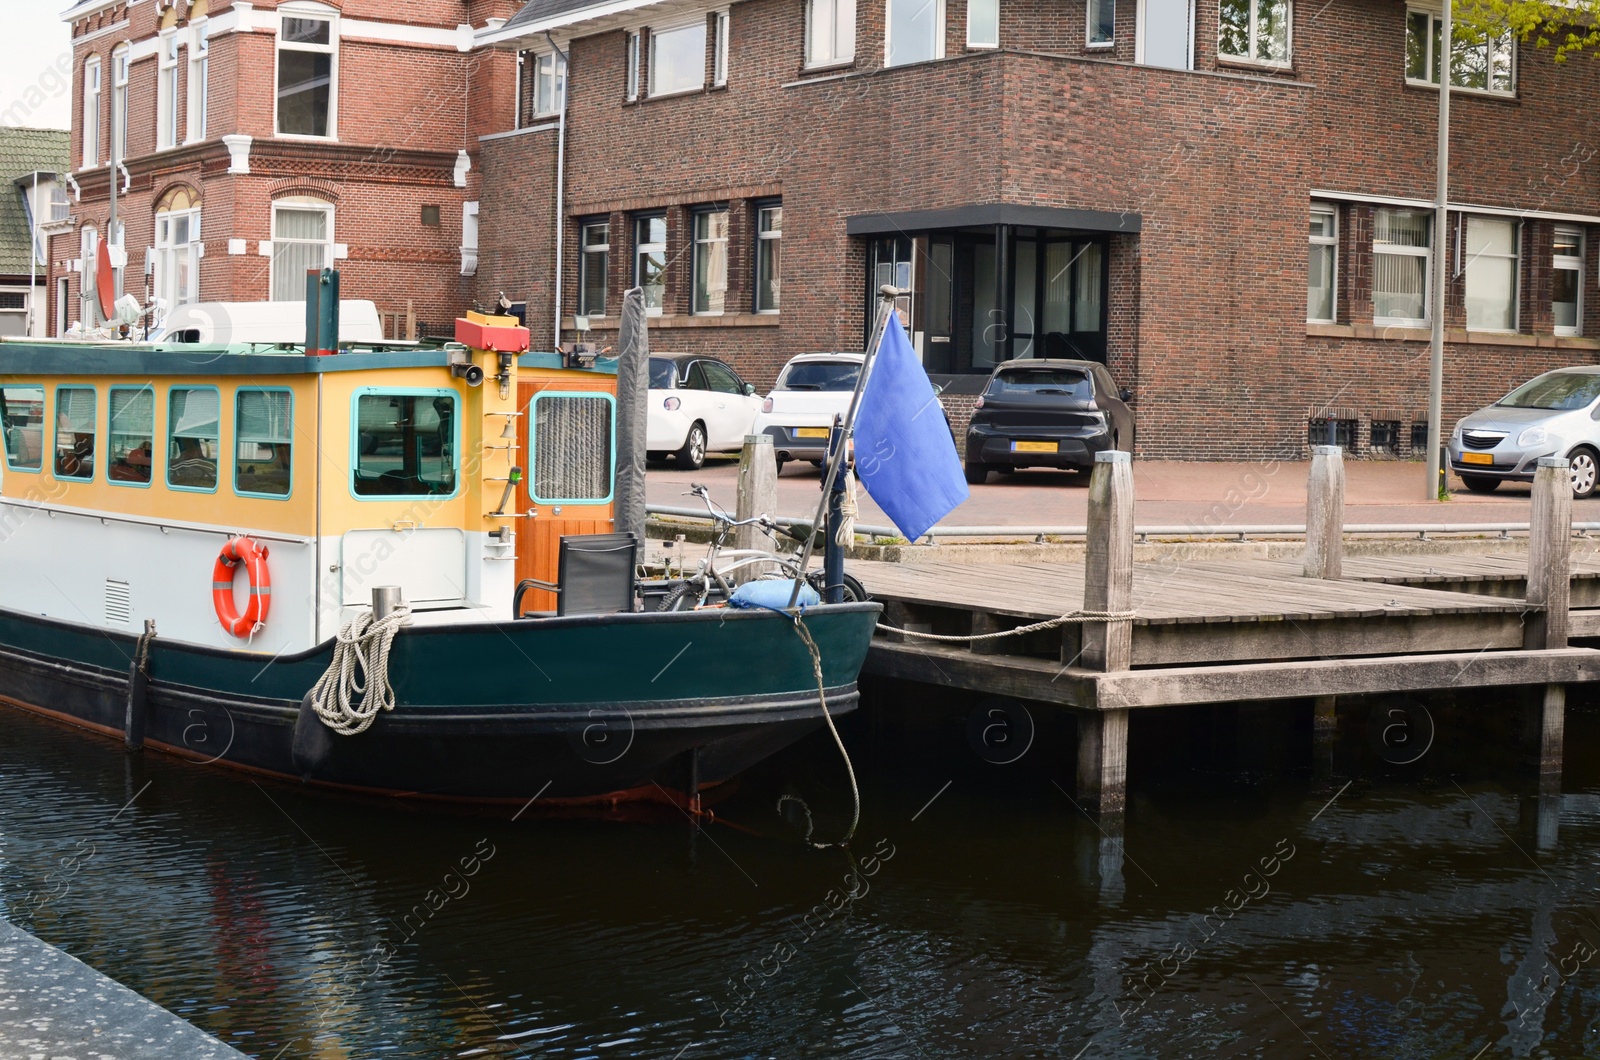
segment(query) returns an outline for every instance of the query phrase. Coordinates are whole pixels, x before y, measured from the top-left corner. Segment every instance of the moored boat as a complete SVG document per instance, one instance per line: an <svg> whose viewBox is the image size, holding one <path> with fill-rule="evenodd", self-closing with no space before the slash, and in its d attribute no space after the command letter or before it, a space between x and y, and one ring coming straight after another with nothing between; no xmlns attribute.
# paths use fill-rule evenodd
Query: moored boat
<svg viewBox="0 0 1600 1060"><path fill-rule="evenodd" d="M638 609L631 539L598 536L612 531L618 413L614 366L528 351L527 332L513 319L469 314L450 345L314 342L305 346L103 342L0 345L0 701L196 760L357 790L472 800L597 797L655 785L675 790L724 780L824 723L824 711L849 712L879 606L860 603L810 606L801 618L759 609L650 614ZM355 735L339 735L314 710L309 693L335 661L336 636L384 605L376 587L397 587L408 611L383 664L394 700ZM563 564L597 540L626 558ZM815 641L824 697L804 634Z"/></svg>

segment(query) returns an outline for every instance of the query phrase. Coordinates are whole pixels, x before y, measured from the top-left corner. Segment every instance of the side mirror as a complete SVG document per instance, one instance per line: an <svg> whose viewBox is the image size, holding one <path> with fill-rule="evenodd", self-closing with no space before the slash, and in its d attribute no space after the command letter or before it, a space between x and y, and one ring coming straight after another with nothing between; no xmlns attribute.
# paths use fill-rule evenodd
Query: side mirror
<svg viewBox="0 0 1600 1060"><path fill-rule="evenodd" d="M940 384L932 384L934 394L936 395L943 394L944 386Z"/></svg>
<svg viewBox="0 0 1600 1060"><path fill-rule="evenodd" d="M1124 402L1128 402L1132 400L1133 396L1133 392L1130 388L1124 387L1119 390L1119 399Z"/></svg>
<svg viewBox="0 0 1600 1060"><path fill-rule="evenodd" d="M756 392L756 389L753 384L745 383L743 387L743 392L745 396L755 396Z"/></svg>

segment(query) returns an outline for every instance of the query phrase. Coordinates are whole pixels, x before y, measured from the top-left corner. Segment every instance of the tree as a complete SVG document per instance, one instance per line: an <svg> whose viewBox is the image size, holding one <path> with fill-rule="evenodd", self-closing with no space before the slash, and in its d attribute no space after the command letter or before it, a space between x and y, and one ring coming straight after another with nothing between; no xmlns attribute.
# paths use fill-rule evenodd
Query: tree
<svg viewBox="0 0 1600 1060"><path fill-rule="evenodd" d="M1452 11L1456 26L1452 36L1457 40L1495 39L1507 33L1524 43L1531 43L1540 48L1553 48L1555 62L1565 62L1569 56L1586 52L1600 56L1600 0L1465 0Z"/></svg>

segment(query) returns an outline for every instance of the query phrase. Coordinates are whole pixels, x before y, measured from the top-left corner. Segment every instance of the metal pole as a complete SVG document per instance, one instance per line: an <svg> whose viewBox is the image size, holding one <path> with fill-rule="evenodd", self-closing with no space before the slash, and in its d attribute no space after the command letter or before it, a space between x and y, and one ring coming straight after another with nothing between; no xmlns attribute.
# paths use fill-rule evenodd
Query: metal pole
<svg viewBox="0 0 1600 1060"><path fill-rule="evenodd" d="M569 61L567 53L561 50L547 29L545 37L560 60L560 67L556 72L555 81L561 88L561 107L559 117L555 185L555 244L553 349L559 349L561 342L564 242L564 165Z"/></svg>
<svg viewBox="0 0 1600 1060"><path fill-rule="evenodd" d="M840 458L826 461L822 491L812 524L813 532L808 538L798 563L799 576L796 580L787 607L792 610L796 605L804 576L814 549L817 528L823 526L824 517L840 468L844 464L862 392L874 357L882 338L894 300L901 292L890 284L879 288L880 303L873 331L864 352L864 359L844 422ZM826 532L833 533L835 528L828 526Z"/></svg>
<svg viewBox="0 0 1600 1060"><path fill-rule="evenodd" d="M372 590L372 613L374 621L380 621L388 617L395 609L403 604L402 591L399 586L375 586Z"/></svg>
<svg viewBox="0 0 1600 1060"><path fill-rule="evenodd" d="M1449 178L1449 137L1452 41L1452 0L1443 0L1441 23L1441 68L1438 72L1439 82L1438 139L1436 162L1436 199L1432 241L1434 274L1431 295L1431 349L1428 418L1426 498L1438 500L1443 469L1440 457L1442 438L1442 404L1446 286L1449 274L1447 241Z"/></svg>
<svg viewBox="0 0 1600 1060"><path fill-rule="evenodd" d="M112 108L112 133L110 138L109 187L109 215L106 239L111 247L122 249L122 241L118 240L117 186L121 159L118 156L116 107ZM113 256L113 303L121 298L123 270L115 267L115 259ZM116 77L113 70L113 82ZM124 137L127 132L124 125Z"/></svg>
<svg viewBox="0 0 1600 1060"><path fill-rule="evenodd" d="M843 603L844 546L838 539L838 530L843 518L842 505L846 480L842 477L837 477L827 495L827 531L824 543L824 589L822 595L824 603ZM830 434L829 461L840 459L847 455L846 438L837 416Z"/></svg>
<svg viewBox="0 0 1600 1060"><path fill-rule="evenodd" d="M33 182L30 214L32 221L30 256L30 285L28 299L27 334L29 338L34 337L36 322L36 305L38 297L37 286L37 268L39 253L39 227L38 170L34 170L32 176Z"/></svg>

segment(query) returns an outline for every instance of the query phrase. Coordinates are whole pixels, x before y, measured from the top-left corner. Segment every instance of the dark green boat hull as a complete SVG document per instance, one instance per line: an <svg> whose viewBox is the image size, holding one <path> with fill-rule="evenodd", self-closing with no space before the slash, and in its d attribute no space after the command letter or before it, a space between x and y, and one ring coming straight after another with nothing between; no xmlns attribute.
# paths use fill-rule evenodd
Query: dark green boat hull
<svg viewBox="0 0 1600 1060"><path fill-rule="evenodd" d="M302 700L331 662L332 644L276 658L154 639L150 645L148 686L129 715L130 678L138 640L130 636L0 609L0 699L124 738L130 731L145 744L203 761L353 789L467 800L590 798L652 786L680 787L691 755L702 785L725 780L818 727L824 721L811 656L793 621L770 610L601 615L407 628L396 640L389 667L397 705L359 736L339 737L302 712ZM881 607L870 603L813 607L803 619L820 652L828 710L836 715L855 709L857 679Z"/></svg>

